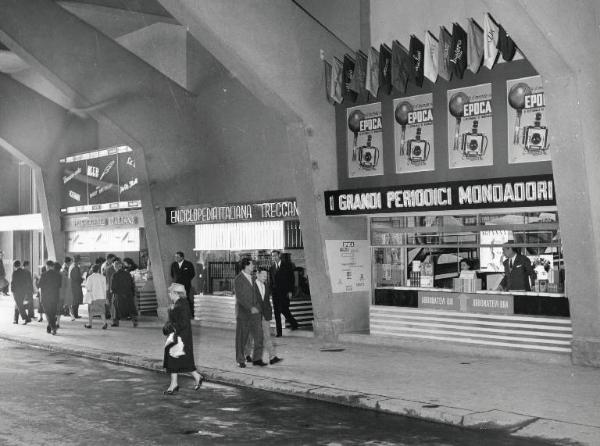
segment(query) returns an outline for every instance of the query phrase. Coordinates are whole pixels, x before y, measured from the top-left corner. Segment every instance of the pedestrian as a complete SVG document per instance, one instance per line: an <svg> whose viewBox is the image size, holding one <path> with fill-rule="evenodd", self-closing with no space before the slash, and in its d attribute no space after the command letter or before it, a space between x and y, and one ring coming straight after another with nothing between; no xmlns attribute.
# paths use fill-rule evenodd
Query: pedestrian
<svg viewBox="0 0 600 446"><path fill-rule="evenodd" d="M83 301L83 295L82 286L83 280L81 271L80 266L80 256L75 254L73 261L70 266L69 271L69 277L71 286L71 290L73 299L70 310L72 320L81 318L78 312L79 306Z"/></svg>
<svg viewBox="0 0 600 446"><path fill-rule="evenodd" d="M47 322L47 333L51 333L52 335L56 335L58 326L57 321L57 313L59 312L61 284L63 279L60 271L61 267L59 263L48 260L46 263L46 270L42 274L39 281L39 284L41 300L44 306Z"/></svg>
<svg viewBox="0 0 600 446"><path fill-rule="evenodd" d="M235 341L236 353L236 360L240 368L246 367L245 360L245 348L248 341L248 337L252 336L254 343L252 359L253 365L264 366L268 365L262 360L263 348L263 341L261 317L261 307L258 288L255 284L252 275L254 264L251 259L245 258L240 262L241 272L235 277L234 281L236 304L236 337Z"/></svg>
<svg viewBox="0 0 600 446"><path fill-rule="evenodd" d="M261 307L261 319L263 339L263 348L267 351L269 364L273 365L283 360L283 358L279 358L276 353L276 346L271 336L271 331L270 322L272 319L273 310L271 304L271 293L268 281L267 269L259 266L257 274L256 282L255 282L259 292ZM248 361L251 348L246 348L246 359ZM252 345L253 342L249 342L248 345ZM253 341L252 337L249 341Z"/></svg>
<svg viewBox="0 0 600 446"><path fill-rule="evenodd" d="M23 307L26 313L29 320L31 321L36 319L35 316L33 298L33 292L36 290L33 290L33 280L32 283L32 292L30 297L29 292L24 298L23 303ZM31 273L29 269L30 262L26 260L22 262L21 269L26 271L31 279ZM14 320L18 322L19 314L19 310L16 304L14 310Z"/></svg>
<svg viewBox="0 0 600 446"><path fill-rule="evenodd" d="M36 274L35 273L33 278L34 286L34 291L36 292L36 296L38 300L38 311L39 317L38 322L43 322L43 318L44 310L41 297L41 293L39 285L39 283L41 276L47 269L45 265L43 265L42 267L41 265L41 270L40 275Z"/></svg>
<svg viewBox="0 0 600 446"><path fill-rule="evenodd" d="M70 267L72 263L72 258L66 255L61 269L62 279L60 298L61 298L60 303L61 306L59 315L57 319L57 324L59 323L61 315L67 316L71 316L71 321L76 319L71 315L70 310L73 303L73 299L71 282L69 277L69 273Z"/></svg>
<svg viewBox="0 0 600 446"><path fill-rule="evenodd" d="M113 264L114 260L116 257L113 253L108 253L106 259L106 261L102 264L101 269L101 273L105 276L106 280L107 294L107 306L106 315L107 319L115 319L115 312L113 302L113 298L110 286L111 284L111 278L115 271Z"/></svg>
<svg viewBox="0 0 600 446"><path fill-rule="evenodd" d="M3 261L4 253L0 249L0 293L1 293L6 296L8 293L9 287L9 283L6 277L6 273Z"/></svg>
<svg viewBox="0 0 600 446"><path fill-rule="evenodd" d="M195 270L194 266L190 261L186 260L182 251L177 251L175 254L175 260L171 265L171 274L172 282L175 283L183 284L186 291L186 295L190 309L190 313L192 318L194 317L194 311L193 296L191 290L191 282L195 276Z"/></svg>
<svg viewBox="0 0 600 446"><path fill-rule="evenodd" d="M93 316L100 316L103 323L102 329L107 329L106 312L106 282L105 277L100 274L100 265L95 263L92 267L91 272L88 276L85 283L86 293L84 297L83 303L88 304L88 313L89 323L84 325L87 328L92 328Z"/></svg>
<svg viewBox="0 0 600 446"><path fill-rule="evenodd" d="M531 262L528 257L521 254L519 248L513 246L513 242L509 241L502 246L503 255L507 258L503 261L504 271L504 277L498 286L497 290L502 291L520 290L525 291L531 291L531 283L535 283L536 275L533 269Z"/></svg>
<svg viewBox="0 0 600 446"><path fill-rule="evenodd" d="M138 267L132 259L128 257L124 257L126 258L123 258L123 269L130 273L135 270L139 268Z"/></svg>
<svg viewBox="0 0 600 446"><path fill-rule="evenodd" d="M289 254L274 250L271 255L273 263L270 269L270 282L273 300L273 304L276 326L276 337L281 337L282 333L281 314L291 326L291 330L297 330L298 324L289 309L290 301L294 288L295 280L293 264L289 258Z"/></svg>
<svg viewBox="0 0 600 446"><path fill-rule="evenodd" d="M111 292L113 297L114 313L113 321L111 326L118 327L120 319L132 318L133 327L138 327L138 321L137 311L135 303L135 283L129 272L122 269L122 263L119 258L115 258L113 265L115 272L112 276L111 281Z"/></svg>
<svg viewBox="0 0 600 446"><path fill-rule="evenodd" d="M169 288L169 297L173 303L168 312L168 320L163 329L163 333L167 336L172 333L175 341L179 343L179 337L183 345L183 354L177 357L171 356L171 348L175 345L172 343L165 345L163 366L170 375L171 379L168 389L163 392L167 395L172 395L179 391L178 378L178 373L191 373L195 381L194 390L199 390L204 380L203 376L196 370L193 347L193 341L189 310L189 306L186 300L187 293L185 288L182 284L174 283Z"/></svg>
<svg viewBox="0 0 600 446"><path fill-rule="evenodd" d="M25 310L23 303L27 295L33 295L33 286L31 277L26 270L21 269L21 263L19 260L15 260L13 264L14 270L12 276L11 289L16 306L18 310L13 322L14 324L18 324L18 316L20 315L24 321L23 326L32 321L31 320Z"/></svg>

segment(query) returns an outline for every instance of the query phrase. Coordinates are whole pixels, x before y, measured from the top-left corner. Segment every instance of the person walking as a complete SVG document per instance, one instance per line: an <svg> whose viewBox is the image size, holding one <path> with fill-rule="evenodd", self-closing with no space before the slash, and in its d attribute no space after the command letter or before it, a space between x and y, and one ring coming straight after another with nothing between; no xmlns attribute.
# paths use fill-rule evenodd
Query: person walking
<svg viewBox="0 0 600 446"><path fill-rule="evenodd" d="M18 316L20 315L24 321L23 326L32 321L27 314L23 303L27 296L32 296L28 298L32 300L33 292L33 285L31 275L25 270L21 268L21 262L17 260L13 262L14 271L12 275L11 288L16 306L18 311L13 322L14 324L18 324Z"/></svg>
<svg viewBox="0 0 600 446"><path fill-rule="evenodd" d="M268 276L266 268L260 266L258 269L256 281L255 283L259 292L261 308L261 319L263 339L263 349L267 352L269 364L273 365L283 360L283 358L279 358L276 353L276 346L271 336L271 331L270 322L273 316L273 311L271 303L271 293L268 281ZM247 354L249 354L250 349L247 348Z"/></svg>
<svg viewBox="0 0 600 446"><path fill-rule="evenodd" d="M191 290L191 282L195 276L195 269L193 264L189 261L185 260L184 253L178 250L175 254L175 260L171 265L171 276L173 283L183 284L186 291L186 295L190 309L190 313L192 318L194 317L194 309L193 298Z"/></svg>
<svg viewBox="0 0 600 446"><path fill-rule="evenodd" d="M235 277L234 281L236 304L236 337L235 341L236 353L236 360L240 368L246 367L245 360L245 348L250 335L254 340L254 346L252 358L253 365L264 366L268 365L262 360L263 348L263 341L261 317L261 307L258 289L255 284L252 275L254 265L252 259L244 258L241 262L241 272Z"/></svg>
<svg viewBox="0 0 600 446"><path fill-rule="evenodd" d="M36 320L35 315L33 297L33 293L35 290L33 287L33 280L31 275L30 266L30 262L26 260L21 263L21 269L28 273L31 280L32 286L32 292L30 297L29 292L24 298L23 303L23 307L30 321ZM14 310L14 320L18 322L19 314L19 310L16 304Z"/></svg>
<svg viewBox="0 0 600 446"><path fill-rule="evenodd" d="M168 312L168 320L163 329L163 334L168 336L172 333L175 343L169 343L165 345L164 354L163 366L170 375L171 380L168 389L163 392L167 395L172 395L179 391L178 378L178 373L191 373L195 381L194 390L199 390L204 380L203 376L196 370L194 356L192 330L191 327L189 308L186 297L187 293L184 285L176 283L172 283L168 290L172 305ZM177 357L173 356L171 350L178 341L179 337L183 345L183 354Z"/></svg>
<svg viewBox="0 0 600 446"><path fill-rule="evenodd" d="M59 312L60 292L62 281L62 276L60 272L61 267L59 263L50 260L46 262L46 271L43 272L40 278L39 283L41 302L43 304L45 311L47 323L47 333L51 333L52 335L56 335L58 326L57 321L57 313Z"/></svg>
<svg viewBox="0 0 600 446"><path fill-rule="evenodd" d="M282 337L282 331L281 314L285 317L287 322L291 325L291 330L296 330L299 325L289 310L290 300L294 287L294 267L289 258L289 254L283 254L276 250L272 252L272 259L273 263L270 269L271 288L273 299L273 304L276 326L276 337Z"/></svg>
<svg viewBox="0 0 600 446"><path fill-rule="evenodd" d="M113 264L116 257L113 253L109 253L105 261L101 267L101 274L105 275L106 281L107 294L106 298L107 300L107 304L106 317L115 320L115 313L112 292L110 291L111 279L115 271Z"/></svg>
<svg viewBox="0 0 600 446"><path fill-rule="evenodd" d="M64 260L61 271L62 276L62 280L60 298L60 311L57 320L57 324L59 323L61 315L67 316L71 315L71 320L74 321L75 319L70 312L71 307L73 303L72 287L69 275L69 271L72 263L72 258L67 255Z"/></svg>
<svg viewBox="0 0 600 446"><path fill-rule="evenodd" d="M138 327L138 317L135 302L135 283L129 272L122 269L122 264L119 258L116 258L113 263L115 271L111 279L111 292L113 296L114 314L111 326L118 327L120 319L124 319L131 317L134 327Z"/></svg>
<svg viewBox="0 0 600 446"><path fill-rule="evenodd" d="M107 329L106 312L106 282L105 277L100 274L100 264L96 264L92 266L91 273L87 278L85 283L86 293L84 297L83 303L88 305L88 316L89 320L88 324L84 324L85 328L92 328L93 318L95 316L100 316L103 323L102 329Z"/></svg>
<svg viewBox="0 0 600 446"><path fill-rule="evenodd" d="M71 290L73 299L70 309L72 319L77 319L81 318L78 312L79 306L83 301L83 297L82 284L83 280L79 263L80 263L80 255L75 255L72 263L69 269L69 277L71 286Z"/></svg>
<svg viewBox="0 0 600 446"><path fill-rule="evenodd" d="M34 290L36 292L36 296L38 300L38 316L39 314L38 322L43 322L43 317L44 311L39 283L42 274L47 271L47 268L44 264L41 268L40 275L34 274L33 278Z"/></svg>

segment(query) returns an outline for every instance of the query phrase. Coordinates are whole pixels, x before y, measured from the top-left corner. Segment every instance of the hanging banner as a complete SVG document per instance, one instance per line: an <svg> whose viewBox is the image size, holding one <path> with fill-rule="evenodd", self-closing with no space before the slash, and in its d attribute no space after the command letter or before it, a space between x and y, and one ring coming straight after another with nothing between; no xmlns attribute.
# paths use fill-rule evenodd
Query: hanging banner
<svg viewBox="0 0 600 446"><path fill-rule="evenodd" d="M347 109L347 142L348 172L349 178L383 175L383 144L382 137L383 131L382 122L381 103L373 103Z"/></svg>
<svg viewBox="0 0 600 446"><path fill-rule="evenodd" d="M507 111L508 133L508 164L544 161L550 161L548 134L545 116L545 100L541 75L507 81Z"/></svg>
<svg viewBox="0 0 600 446"><path fill-rule="evenodd" d="M395 99L393 103L395 122L394 128L395 142L395 155L396 173L404 173L426 171L431 171L435 170L434 159L434 139L433 95L430 93L421 95Z"/></svg>
<svg viewBox="0 0 600 446"><path fill-rule="evenodd" d="M449 110L448 119L448 135L449 169L458 168L493 165L492 118L492 90L491 83L456 89L447 92Z"/></svg>
<svg viewBox="0 0 600 446"><path fill-rule="evenodd" d="M371 286L371 274L370 245L368 240L326 240L326 246L329 269L329 274L333 293L355 292L362 291L369 291Z"/></svg>

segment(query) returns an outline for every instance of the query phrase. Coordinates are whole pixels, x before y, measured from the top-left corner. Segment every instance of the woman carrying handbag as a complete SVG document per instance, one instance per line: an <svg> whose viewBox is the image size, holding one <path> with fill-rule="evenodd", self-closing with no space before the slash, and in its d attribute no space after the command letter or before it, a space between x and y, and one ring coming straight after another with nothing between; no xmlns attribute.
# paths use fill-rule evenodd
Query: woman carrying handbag
<svg viewBox="0 0 600 446"><path fill-rule="evenodd" d="M169 319L163 328L163 334L173 338L167 340L164 351L164 357L163 366L171 376L170 386L163 393L167 395L172 395L179 391L178 380L178 373L191 373L195 381L194 390L199 390L205 378L197 372L194 359L191 324L190 322L191 316L185 288L182 284L174 283L168 288L169 296L173 303L171 308L168 313Z"/></svg>

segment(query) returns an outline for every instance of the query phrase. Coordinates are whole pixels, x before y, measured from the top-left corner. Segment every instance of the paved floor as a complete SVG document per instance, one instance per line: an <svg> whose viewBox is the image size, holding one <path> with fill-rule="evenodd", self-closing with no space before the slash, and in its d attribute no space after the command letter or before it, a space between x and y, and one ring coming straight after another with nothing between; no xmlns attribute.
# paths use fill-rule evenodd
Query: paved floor
<svg viewBox="0 0 600 446"><path fill-rule="evenodd" d="M103 445L140 444L147 445L222 444L267 445L376 445L487 446L531 446L530 440L511 438L505 433L480 432L323 402L240 387L205 382L199 391L192 390L193 381L189 378L179 379L180 391L171 397L162 394L168 383L167 376L153 372L65 354L37 349L7 341L0 341L0 354L4 360L0 363L0 444L18 446L57 444L64 445ZM553 443L534 441L534 445L545 446Z"/></svg>
<svg viewBox="0 0 600 446"><path fill-rule="evenodd" d="M194 333L196 359L199 369L213 380L303 396L474 428L499 429L524 437L539 437L579 444L600 445L600 370L563 364L545 364L521 359L483 358L462 353L422 351L415 349L377 345L344 344L345 350L338 352L320 352L321 342L313 338L290 336L279 338L279 354L285 361L274 366L237 368L234 359L234 331L195 326ZM160 370L164 338L159 327L163 325L153 318L143 318L137 329L124 322L120 327L102 331L98 322L92 330L83 329L83 319L74 322L64 320L57 336L46 335L45 324L11 325L11 304L8 298L2 298L0 305L0 337L42 347Z"/></svg>

